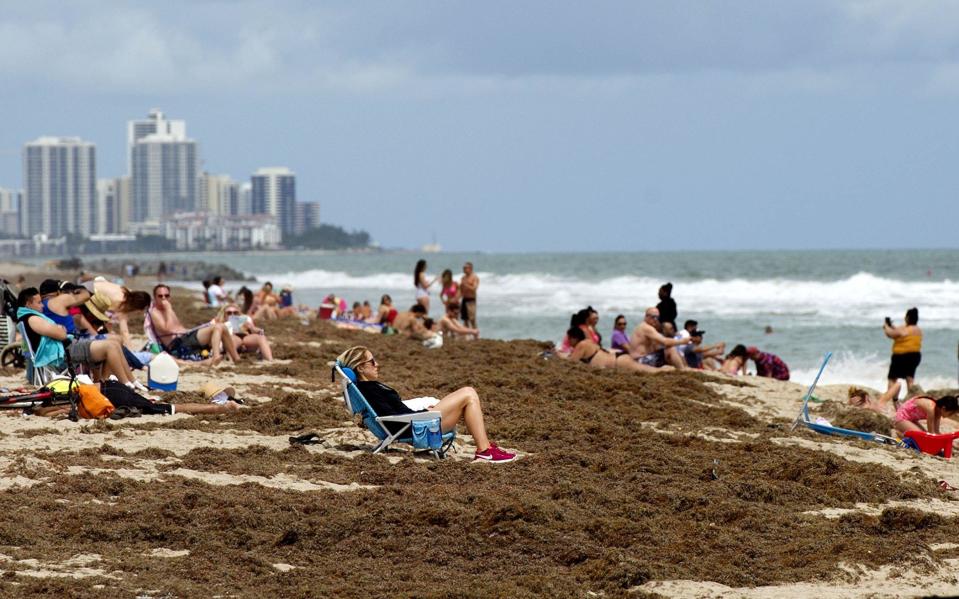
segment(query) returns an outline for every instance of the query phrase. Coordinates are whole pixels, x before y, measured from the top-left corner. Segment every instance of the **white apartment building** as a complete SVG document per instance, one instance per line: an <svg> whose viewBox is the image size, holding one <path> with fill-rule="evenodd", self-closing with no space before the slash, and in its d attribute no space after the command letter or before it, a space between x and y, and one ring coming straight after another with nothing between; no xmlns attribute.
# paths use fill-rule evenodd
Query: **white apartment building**
<svg viewBox="0 0 959 599"><path fill-rule="evenodd" d="M137 222L158 221L175 212L190 212L196 210L199 167L198 147L196 142L186 136L186 127L184 121L168 121L159 110L154 110L146 120L128 122L127 136L130 147L130 165L132 196L132 209L131 220Z"/></svg>
<svg viewBox="0 0 959 599"><path fill-rule="evenodd" d="M25 145L23 150L24 190L21 205L21 233L28 236L44 232L51 237L59 237L68 233L74 233L89 236L94 230L96 219L96 168L95 145L75 137L42 137Z"/></svg>
<svg viewBox="0 0 959 599"><path fill-rule="evenodd" d="M257 170L251 177L251 195L252 213L257 214L268 214L275 217L283 234L294 234L296 217L295 210L296 197L295 186L295 175L291 170L285 167L265 167Z"/></svg>

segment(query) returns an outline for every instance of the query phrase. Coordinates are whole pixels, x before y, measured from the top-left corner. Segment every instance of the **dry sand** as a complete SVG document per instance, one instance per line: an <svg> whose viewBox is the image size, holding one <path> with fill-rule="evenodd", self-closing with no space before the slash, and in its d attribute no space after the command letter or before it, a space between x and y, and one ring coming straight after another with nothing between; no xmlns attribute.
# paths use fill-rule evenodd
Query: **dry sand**
<svg viewBox="0 0 959 599"><path fill-rule="evenodd" d="M503 596L860 597L958 593L954 569L959 563L959 500L935 486L943 479L959 486L959 464L901 449L789 430L804 391L799 385L773 381L675 373L658 375L594 371L582 365L539 358L540 345L532 341L452 343L433 351L406 340L338 330L324 323L262 322L274 340L277 362L266 366L247 357L236 367L185 370L172 401L199 401L198 387L211 376L233 384L252 408L229 415L153 417L97 422L0 415L0 510L0 590L3 596L135 597ZM525 454L519 462L500 466L471 463L472 441L463 430L452 458L439 463L401 448L373 457L371 436L350 421L327 366L337 353L355 342L369 345L381 363L381 377L404 395L442 395L462 385L474 385L482 398L492 439ZM813 409L837 424L884 431L889 421L845 408L843 387L826 387L816 394L827 401ZM314 430L324 440L316 446L290 446L287 437ZM185 301L178 306L186 323L211 316ZM12 372L0 385L22 384Z"/></svg>

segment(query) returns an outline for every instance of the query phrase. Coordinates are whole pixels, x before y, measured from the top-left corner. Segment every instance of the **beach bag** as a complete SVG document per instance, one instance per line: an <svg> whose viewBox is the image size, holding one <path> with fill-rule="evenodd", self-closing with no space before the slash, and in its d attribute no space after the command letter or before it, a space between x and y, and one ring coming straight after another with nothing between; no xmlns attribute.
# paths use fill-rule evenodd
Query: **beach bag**
<svg viewBox="0 0 959 599"><path fill-rule="evenodd" d="M418 420L411 423L413 446L417 449L428 449L437 450L442 447L441 418L438 416L427 420Z"/></svg>
<svg viewBox="0 0 959 599"><path fill-rule="evenodd" d="M89 419L103 419L109 417L115 409L113 405L100 391L95 385L80 385L78 388L79 399L77 405L77 413L80 418Z"/></svg>

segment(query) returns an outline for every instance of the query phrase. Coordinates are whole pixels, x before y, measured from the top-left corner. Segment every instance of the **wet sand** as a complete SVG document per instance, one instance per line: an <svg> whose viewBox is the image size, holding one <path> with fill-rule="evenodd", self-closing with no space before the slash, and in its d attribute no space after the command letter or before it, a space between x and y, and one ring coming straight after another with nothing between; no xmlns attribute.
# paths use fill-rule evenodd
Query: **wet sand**
<svg viewBox="0 0 959 599"><path fill-rule="evenodd" d="M593 370L581 364L540 358L541 342L483 340L428 350L408 340L333 328L327 323L265 322L278 362L266 366L247 356L237 367L185 370L173 401L199 401L199 385L210 376L232 383L253 408L224 416L173 416L81 423L0 414L0 508L9 516L0 522L0 590L5 597L197 596L282 597L455 596L787 596L903 596L959 592L954 570L959 561L959 501L935 485L940 478L959 486L959 464L903 450L789 430L804 390L796 384L685 373L651 375ZM354 343L368 345L378 358L382 380L405 396L442 395L466 384L478 389L492 440L525 454L517 463L497 465L471 463L473 447L463 427L452 459L437 462L401 449L371 456L372 437L350 421L328 367L338 353ZM827 386L816 394L827 401L814 409L836 423L860 422L861 413L844 408L844 388ZM212 316L187 300L177 305L184 323L193 324ZM287 437L314 430L324 439L318 446L290 446ZM11 373L0 385L21 384Z"/></svg>

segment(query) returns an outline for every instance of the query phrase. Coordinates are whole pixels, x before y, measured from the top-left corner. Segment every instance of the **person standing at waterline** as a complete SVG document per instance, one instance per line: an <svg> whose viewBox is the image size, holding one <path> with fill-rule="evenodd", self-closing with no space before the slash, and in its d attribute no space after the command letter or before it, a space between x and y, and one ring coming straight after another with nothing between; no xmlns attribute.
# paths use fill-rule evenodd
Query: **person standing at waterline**
<svg viewBox="0 0 959 599"><path fill-rule="evenodd" d="M891 319L887 317L883 325L883 331L886 336L893 340L891 360L887 377L888 381L887 389L891 389L899 379L905 379L907 383L907 391L911 392L914 385L915 373L921 361L922 330L918 326L919 315L917 307L913 307L906 311L903 326L893 326Z"/></svg>
<svg viewBox="0 0 959 599"><path fill-rule="evenodd" d="M414 271L414 281L416 302L421 305L426 309L428 315L430 306L429 288L437 279L430 281L426 273L427 263L425 259L420 259L416 264Z"/></svg>
<svg viewBox="0 0 959 599"><path fill-rule="evenodd" d="M476 302L477 292L480 282L479 278L474 272L472 262L466 262L463 267L464 274L461 278L459 290L461 297L461 319L467 327L477 329L476 312Z"/></svg>

